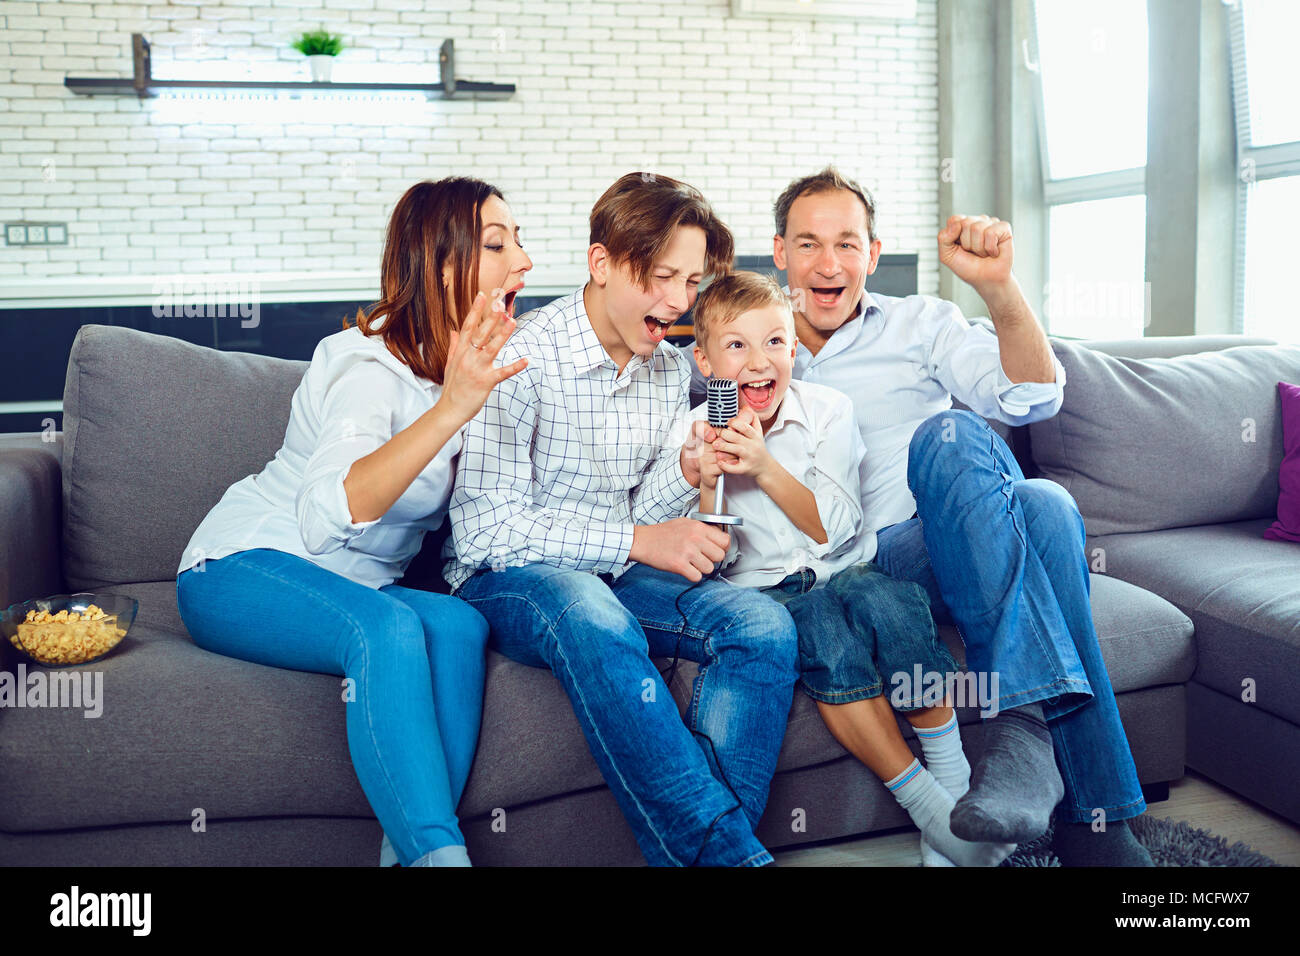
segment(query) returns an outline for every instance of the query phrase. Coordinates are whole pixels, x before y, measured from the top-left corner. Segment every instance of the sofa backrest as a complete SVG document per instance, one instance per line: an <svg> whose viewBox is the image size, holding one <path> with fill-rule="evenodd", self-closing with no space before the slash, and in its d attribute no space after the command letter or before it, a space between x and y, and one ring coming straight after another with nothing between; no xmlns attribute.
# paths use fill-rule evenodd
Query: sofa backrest
<svg viewBox="0 0 1300 956"><path fill-rule="evenodd" d="M1234 335L1215 336L1171 336L1116 340L1081 340L1076 343L1093 350L1116 356L1132 358L1165 357L1209 351L1244 345L1273 345L1275 340ZM995 419L986 419L991 428L1005 440L1028 478L1044 477L1033 454L1029 426L1012 427ZM996 335L996 331L989 320L982 318L971 318L972 323L980 324ZM970 410L964 403L954 400L954 408ZM1071 391L1067 382L1066 403L1071 401ZM1052 339L1050 341L1076 341Z"/></svg>
<svg viewBox="0 0 1300 956"><path fill-rule="evenodd" d="M194 528L232 483L263 468L283 443L291 398L308 364L250 354L218 351L171 338L112 326L86 325L78 332L70 355L64 395L63 488L63 571L71 589L171 578ZM1057 418L1025 428L1010 429L1008 437L1028 475L1041 474L1063 483L1077 498L1090 535L1266 516L1275 508L1281 447L1275 381L1300 377L1299 348L1241 349L1272 340L1225 336L1153 338L1112 342L1051 342L1067 369L1066 403ZM431 535L412 567L425 587L442 589L437 552L443 536ZM1216 362L1162 363L1160 359L1225 349L1234 353ZM1256 443L1242 442L1241 420L1254 419ZM1227 455L1213 451L1225 430L1236 438Z"/></svg>
<svg viewBox="0 0 1300 956"><path fill-rule="evenodd" d="M1270 346L1278 344L1275 339L1241 335L1223 334L1218 335L1184 336L1155 336L1133 339L1109 340L1080 340L1075 343L1096 351L1120 358L1142 359L1155 358L1169 358L1246 346ZM1070 342L1075 340L1054 340Z"/></svg>
<svg viewBox="0 0 1300 956"><path fill-rule="evenodd" d="M67 586L78 591L106 585L172 579L193 530L233 482L262 469L282 445L293 394L308 363L200 347L175 338L118 327L88 324L80 329L71 348L64 393L63 518L63 564Z"/></svg>
<svg viewBox="0 0 1300 956"><path fill-rule="evenodd" d="M1275 513L1283 445L1276 382L1300 380L1300 346L1241 345L1241 337L1185 338L1168 340L1150 339L1137 343L1076 343L1053 339L1052 346L1066 370L1066 400L1057 417L1028 426L1033 457L1039 474L1062 484L1077 501L1089 535L1145 531L1268 517ZM1143 358L1117 357L1114 352L1141 353Z"/></svg>

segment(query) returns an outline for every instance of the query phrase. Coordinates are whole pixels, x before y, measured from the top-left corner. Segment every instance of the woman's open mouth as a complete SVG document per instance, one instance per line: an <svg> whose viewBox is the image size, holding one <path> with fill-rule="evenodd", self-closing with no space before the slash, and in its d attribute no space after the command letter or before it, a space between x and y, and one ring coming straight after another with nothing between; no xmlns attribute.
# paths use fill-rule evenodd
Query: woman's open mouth
<svg viewBox="0 0 1300 956"><path fill-rule="evenodd" d="M743 384L741 388L741 392L745 399L746 404L755 411L761 411L767 408L773 401L775 390L775 379L767 379Z"/></svg>
<svg viewBox="0 0 1300 956"><path fill-rule="evenodd" d="M645 325L651 341L657 344L662 341L673 324L673 320L663 319L650 315L646 315L643 319Z"/></svg>
<svg viewBox="0 0 1300 956"><path fill-rule="evenodd" d="M514 304L519 290L517 288L510 291L505 294L502 301L504 310L507 316L513 318L514 314Z"/></svg>

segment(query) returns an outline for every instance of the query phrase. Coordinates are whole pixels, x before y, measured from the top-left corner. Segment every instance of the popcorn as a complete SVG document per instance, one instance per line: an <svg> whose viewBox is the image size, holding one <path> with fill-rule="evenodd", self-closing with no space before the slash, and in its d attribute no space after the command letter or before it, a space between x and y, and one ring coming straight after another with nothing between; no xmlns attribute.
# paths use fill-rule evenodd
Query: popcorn
<svg viewBox="0 0 1300 956"><path fill-rule="evenodd" d="M107 653L125 636L127 630L117 627L117 616L107 614L96 605L90 604L82 612L63 610L53 614L46 610L29 610L24 620L16 625L17 634L10 637L11 643L44 664L72 664L81 663Z"/></svg>

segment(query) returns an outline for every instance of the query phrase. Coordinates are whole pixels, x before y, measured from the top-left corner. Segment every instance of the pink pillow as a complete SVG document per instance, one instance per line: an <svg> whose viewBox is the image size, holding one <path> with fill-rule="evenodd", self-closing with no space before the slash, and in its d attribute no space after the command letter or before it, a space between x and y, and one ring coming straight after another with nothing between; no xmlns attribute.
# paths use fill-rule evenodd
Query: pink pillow
<svg viewBox="0 0 1300 956"><path fill-rule="evenodd" d="M1282 408L1284 455L1279 474L1278 520L1263 533L1264 538L1300 542L1300 386L1279 382L1278 387Z"/></svg>

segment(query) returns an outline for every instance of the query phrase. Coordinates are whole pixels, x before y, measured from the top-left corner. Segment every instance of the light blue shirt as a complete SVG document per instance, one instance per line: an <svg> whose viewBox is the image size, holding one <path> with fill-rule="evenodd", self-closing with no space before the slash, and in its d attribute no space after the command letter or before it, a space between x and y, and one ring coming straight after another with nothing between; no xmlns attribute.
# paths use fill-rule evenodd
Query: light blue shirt
<svg viewBox="0 0 1300 956"><path fill-rule="evenodd" d="M816 356L800 343L797 348L793 377L838 389L850 398L866 451L862 472L863 529L872 532L911 517L917 507L907 484L908 449L912 435L925 419L952 407L954 397L980 415L1017 426L1053 417L1061 408L1066 371L1053 355L1056 377L1053 383L1012 383L1001 366L997 337L985 327L970 322L953 303L928 295L894 297L864 292L859 313L834 332ZM703 378L696 369L691 387L703 394Z"/></svg>

